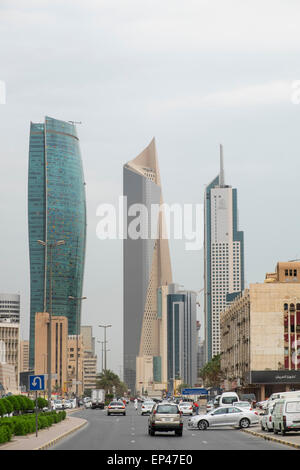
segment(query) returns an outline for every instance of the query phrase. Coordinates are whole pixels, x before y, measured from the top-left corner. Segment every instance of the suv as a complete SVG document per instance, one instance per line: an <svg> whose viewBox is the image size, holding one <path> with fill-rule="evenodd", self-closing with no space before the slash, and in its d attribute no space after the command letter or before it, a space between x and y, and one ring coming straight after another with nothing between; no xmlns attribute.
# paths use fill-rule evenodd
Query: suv
<svg viewBox="0 0 300 470"><path fill-rule="evenodd" d="M180 410L178 405L174 403L159 403L154 406L150 414L148 421L148 431L149 435L154 436L156 431L162 431L160 432L171 431L175 431L175 435L182 436L183 426L182 412Z"/></svg>

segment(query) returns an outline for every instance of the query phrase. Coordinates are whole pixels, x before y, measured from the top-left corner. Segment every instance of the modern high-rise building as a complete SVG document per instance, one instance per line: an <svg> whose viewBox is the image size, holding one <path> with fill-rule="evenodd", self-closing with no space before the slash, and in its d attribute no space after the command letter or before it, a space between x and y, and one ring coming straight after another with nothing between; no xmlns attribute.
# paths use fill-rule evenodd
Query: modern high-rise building
<svg viewBox="0 0 300 470"><path fill-rule="evenodd" d="M46 117L44 123L31 123L30 132L28 182L28 216L29 238L30 268L30 368L34 367L35 321L35 312L50 312L57 316L65 316L68 320L68 333L71 335L78 334L81 316L81 303L70 300L68 296L81 297L82 293L86 238L86 214L85 185L78 138L75 125L70 122L66 122ZM57 246L55 242L63 240L65 244ZM37 241L42 241L44 245Z"/></svg>
<svg viewBox="0 0 300 470"><path fill-rule="evenodd" d="M149 220L153 205L158 206L163 203L160 177L155 142L154 138L149 145L136 158L124 165L123 174L124 195L127 200L128 214L123 248L124 264L124 380L133 394L137 390L144 391L153 389L155 357L159 356L159 336L158 331L159 325L157 299L158 287L172 282L172 278L168 239L163 237L164 223L164 215L162 210Z"/></svg>
<svg viewBox="0 0 300 470"><path fill-rule="evenodd" d="M178 290L178 286L174 285L173 293L169 293L167 297L167 348L168 352L167 356L168 368L168 389L171 393L175 391L177 381L193 386L197 383L197 328L196 309L197 293L193 291L183 290Z"/></svg>
<svg viewBox="0 0 300 470"><path fill-rule="evenodd" d="M220 146L220 174L205 188L204 211L204 299L206 363L220 353L220 314L227 307L229 298L227 294L232 294L231 299L244 289L244 241L243 232L238 230L237 189L225 184L222 146Z"/></svg>

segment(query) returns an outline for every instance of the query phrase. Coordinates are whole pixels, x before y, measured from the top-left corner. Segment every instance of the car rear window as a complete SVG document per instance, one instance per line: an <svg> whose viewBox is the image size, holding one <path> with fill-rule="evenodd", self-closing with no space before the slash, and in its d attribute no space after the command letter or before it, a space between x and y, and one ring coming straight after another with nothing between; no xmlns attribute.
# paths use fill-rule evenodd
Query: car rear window
<svg viewBox="0 0 300 470"><path fill-rule="evenodd" d="M111 402L110 405L114 405L123 406L123 402Z"/></svg>
<svg viewBox="0 0 300 470"><path fill-rule="evenodd" d="M223 397L222 400L223 404L231 404L237 401L237 398L233 396L229 397L231 396L227 397Z"/></svg>
<svg viewBox="0 0 300 470"><path fill-rule="evenodd" d="M287 402L286 407L286 412L289 413L300 413L300 401L296 402Z"/></svg>
<svg viewBox="0 0 300 470"><path fill-rule="evenodd" d="M165 404L167 405L159 405L156 410L158 414L178 414L179 412L179 410L177 406L175 405L169 405Z"/></svg>

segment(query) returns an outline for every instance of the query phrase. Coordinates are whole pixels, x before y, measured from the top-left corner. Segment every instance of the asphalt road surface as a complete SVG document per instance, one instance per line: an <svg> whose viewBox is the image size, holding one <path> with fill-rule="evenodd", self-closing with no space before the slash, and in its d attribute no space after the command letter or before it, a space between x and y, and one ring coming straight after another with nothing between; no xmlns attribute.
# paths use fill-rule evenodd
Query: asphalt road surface
<svg viewBox="0 0 300 470"><path fill-rule="evenodd" d="M188 450L292 450L286 446L255 437L238 429L227 427L210 429L203 431L186 429L188 417L184 417L184 429L182 438L171 433L158 433L154 436L148 436L148 416L142 416L134 409L133 404L128 404L125 416L119 415L107 416L106 411L97 409L83 409L73 414L89 421L85 427L61 441L50 449L55 450L125 450L129 451L150 450L168 450L173 451Z"/></svg>

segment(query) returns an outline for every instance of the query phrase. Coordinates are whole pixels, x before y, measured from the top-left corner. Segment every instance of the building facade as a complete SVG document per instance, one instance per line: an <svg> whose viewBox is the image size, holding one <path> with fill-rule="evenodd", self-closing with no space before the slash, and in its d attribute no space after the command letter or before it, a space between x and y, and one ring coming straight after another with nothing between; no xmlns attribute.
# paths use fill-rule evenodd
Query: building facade
<svg viewBox="0 0 300 470"><path fill-rule="evenodd" d="M220 313L228 306L227 294L241 292L244 288L244 241L243 232L238 230L237 190L225 184L223 161L223 151L221 145L220 166L220 174L205 188L204 211L204 283L204 306L206 362L209 362L212 358L220 353L221 348L220 325Z"/></svg>
<svg viewBox="0 0 300 470"><path fill-rule="evenodd" d="M20 372L28 372L29 370L29 340L21 340L20 343Z"/></svg>
<svg viewBox="0 0 300 470"><path fill-rule="evenodd" d="M300 262L279 263L274 273L267 273L264 283L250 284L249 289L244 290L221 315L221 331L222 343L221 368L225 376L224 387L228 389L238 388L247 393L253 392L259 400L263 400L273 392L287 390L291 388L300 388Z"/></svg>
<svg viewBox="0 0 300 470"><path fill-rule="evenodd" d="M34 366L35 318L36 312L50 312L54 315L65 316L68 320L68 328L69 334L78 334L81 315L81 302L70 302L69 295L77 298L82 296L82 290L85 254L86 234L86 214L85 185L78 138L75 125L71 123L46 117L44 123L31 123L30 132L28 181L28 215L30 270L30 368ZM54 246L56 242L64 240L64 245ZM42 241L44 245L40 244L37 240Z"/></svg>
<svg viewBox="0 0 300 470"><path fill-rule="evenodd" d="M0 322L4 322L7 320L14 322L20 322L20 295L18 294L0 294Z"/></svg>
<svg viewBox="0 0 300 470"><path fill-rule="evenodd" d="M164 215L162 210L149 220L153 205L158 208L163 203L155 140L153 139L147 148L133 160L124 165L123 172L123 188L128 210L128 216L125 224L126 232L123 245L124 267L124 311L123 315L124 327L124 380L133 394L137 390L148 390L153 388L153 364L154 358L159 356L159 337L158 333L159 323L157 312L157 295L159 286L172 283L172 278L168 239L163 237L164 223ZM140 235L136 236L137 230L140 230Z"/></svg>
<svg viewBox="0 0 300 470"><path fill-rule="evenodd" d="M0 382L4 388L6 393L10 392L14 393L18 390L19 384L19 376L20 368L19 370L20 358L20 323L7 319L4 321L0 322Z"/></svg>
<svg viewBox="0 0 300 470"><path fill-rule="evenodd" d="M52 373L51 388L52 392L56 391L62 393L64 389L67 378L67 362L68 318L61 316L52 316L51 337L51 375ZM47 363L48 353L47 348L48 344L49 316L47 312L36 313L35 320L35 356L34 371L36 375L48 373L48 367Z"/></svg>
<svg viewBox="0 0 300 470"><path fill-rule="evenodd" d="M80 396L83 394L84 380L83 371L84 349L82 337L81 335L68 335L68 347L67 370L67 379L66 383L65 392L70 396Z"/></svg>
<svg viewBox="0 0 300 470"><path fill-rule="evenodd" d="M176 380L194 387L197 382L197 330L196 303L197 293L192 291L179 290L175 288L173 293L168 294L167 299L168 310L167 313L167 337L168 387L168 391L175 392L175 386Z"/></svg>
<svg viewBox="0 0 300 470"><path fill-rule="evenodd" d="M83 347L83 392L97 388L96 387L97 365L97 356L95 353L95 339L92 334L92 326L81 326L81 332Z"/></svg>

